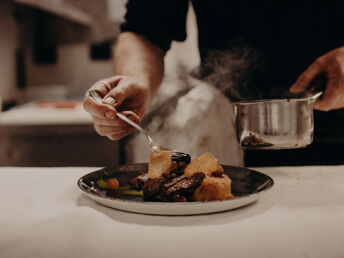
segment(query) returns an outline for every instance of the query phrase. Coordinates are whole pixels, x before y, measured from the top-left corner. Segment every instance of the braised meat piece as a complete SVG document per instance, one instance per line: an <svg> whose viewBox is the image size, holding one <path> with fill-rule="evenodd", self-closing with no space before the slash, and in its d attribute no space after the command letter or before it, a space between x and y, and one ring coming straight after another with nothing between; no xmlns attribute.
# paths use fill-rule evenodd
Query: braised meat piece
<svg viewBox="0 0 344 258"><path fill-rule="evenodd" d="M165 186L169 184L164 184L162 189L163 194L168 198L166 199L173 199L173 196L178 195L182 196L190 200L192 199L192 196L195 190L200 186L202 182L205 177L205 173L194 173L191 177L187 178L186 177L182 178L182 176L178 178L181 179L169 187L168 188Z"/></svg>
<svg viewBox="0 0 344 258"><path fill-rule="evenodd" d="M156 195L160 194L162 188L162 184L163 184L165 180L164 178L160 178L154 179L148 178L145 182L143 186L143 196L144 200L148 200L150 199Z"/></svg>
<svg viewBox="0 0 344 258"><path fill-rule="evenodd" d="M134 189L138 190L142 190L142 189L144 185L144 184L148 179L149 178L147 172L146 174L142 174L134 178L130 181L130 185L133 186Z"/></svg>
<svg viewBox="0 0 344 258"><path fill-rule="evenodd" d="M223 200L233 198L231 191L231 180L224 172L223 168L212 154L206 153L196 158L191 163L191 157L187 154L179 152L169 151L152 152L148 166L148 173L138 175L130 181L130 185L137 190L142 190L144 201L170 201L175 202L198 201Z"/></svg>
<svg viewBox="0 0 344 258"><path fill-rule="evenodd" d="M178 182L186 178L185 175L183 175L176 177L172 178L164 183L163 186L162 190L165 191L172 186Z"/></svg>
<svg viewBox="0 0 344 258"><path fill-rule="evenodd" d="M178 177L168 179L166 178L152 179L148 178L145 182L143 188L143 194L144 200L150 200L154 198L154 196L159 195L165 200L172 201L180 201L178 202L192 200L193 193L201 184L204 178L205 178L205 174L200 172L193 174L190 178L186 178L184 174Z"/></svg>
<svg viewBox="0 0 344 258"><path fill-rule="evenodd" d="M191 162L191 158L189 154L178 152L161 152L154 155L151 154L148 174L140 175L131 180L130 184L136 189L143 190L143 196L144 200L157 200L154 198L158 195L160 200L169 201L182 202L192 200L194 191L200 186L205 177L205 173L195 171L191 176L187 177L184 175L184 171L187 165ZM168 157L169 161L168 169L164 172L159 171L167 164L160 162Z"/></svg>
<svg viewBox="0 0 344 258"><path fill-rule="evenodd" d="M171 200L174 202L188 202L188 199L180 195L176 194L172 196Z"/></svg>

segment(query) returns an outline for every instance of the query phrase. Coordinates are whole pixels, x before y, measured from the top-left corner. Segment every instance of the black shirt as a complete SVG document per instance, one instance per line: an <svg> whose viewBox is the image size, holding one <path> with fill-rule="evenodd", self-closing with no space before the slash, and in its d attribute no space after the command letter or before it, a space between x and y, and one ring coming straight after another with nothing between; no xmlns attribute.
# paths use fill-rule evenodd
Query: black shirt
<svg viewBox="0 0 344 258"><path fill-rule="evenodd" d="M318 57L334 49L344 45L344 23L343 19L344 1L300 1L290 0L272 1L242 0L238 1L224 0L192 0L197 19L199 42L199 47L202 63L202 72L205 76L214 72L214 60L223 57L220 65L228 65L227 59L231 57L237 59L243 58L245 63L242 68L248 70L236 72L242 73L244 78L239 83L249 83L255 87L263 87L279 85L281 84L290 86L305 69ZM129 0L127 6L126 22L121 27L122 31L133 31L143 35L165 51L169 48L172 40L181 41L185 40L186 36L185 20L189 2L185 0Z"/></svg>
<svg viewBox="0 0 344 258"><path fill-rule="evenodd" d="M277 88L282 91L287 90L302 72L317 58L336 48L344 46L344 1L339 0L319 1L309 1L283 0L279 1L235 0L193 0L192 4L196 14L198 29L198 41L201 58L200 76L206 79L221 76L221 84L226 86L226 82L231 82L229 86L238 88L239 96L233 96L233 92L229 89L224 90L228 97L241 98L262 97L258 94ZM165 51L169 49L172 40L183 41L186 37L186 15L190 1L184 0L129 0L127 4L127 11L124 22L121 27L121 31L131 31L141 34ZM344 110L337 110L329 112L315 112L315 144L334 144L344 146L344 137L342 133L344 129ZM217 71L229 71L224 74Z"/></svg>

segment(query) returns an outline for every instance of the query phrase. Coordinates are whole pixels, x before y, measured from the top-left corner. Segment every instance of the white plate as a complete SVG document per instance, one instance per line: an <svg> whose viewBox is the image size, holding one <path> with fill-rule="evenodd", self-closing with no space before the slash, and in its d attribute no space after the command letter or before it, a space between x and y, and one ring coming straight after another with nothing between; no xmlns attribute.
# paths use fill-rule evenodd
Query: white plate
<svg viewBox="0 0 344 258"><path fill-rule="evenodd" d="M85 175L78 180L78 186L86 195L100 203L113 208L131 212L148 214L163 215L190 215L211 213L229 210L241 207L249 204L257 200L271 188L274 183L272 178L262 173L245 168L229 166L223 166L225 172L232 180L232 193L236 196L232 199L220 201L198 202L144 202L141 197L137 197L118 195L114 196L96 186L95 182L101 178L105 179L111 177L115 177L119 180L120 184L126 184L141 171L147 171L147 164L133 164L124 166L120 168L105 168Z"/></svg>

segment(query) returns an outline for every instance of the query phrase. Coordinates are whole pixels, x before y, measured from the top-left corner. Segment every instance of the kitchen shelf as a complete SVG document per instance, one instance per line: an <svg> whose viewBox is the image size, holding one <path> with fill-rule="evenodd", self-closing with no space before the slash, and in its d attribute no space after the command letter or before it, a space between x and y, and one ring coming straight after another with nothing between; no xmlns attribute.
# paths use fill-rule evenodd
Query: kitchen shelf
<svg viewBox="0 0 344 258"><path fill-rule="evenodd" d="M91 26L94 21L93 17L88 13L84 10L68 1L64 0L43 0L45 1L39 0L15 0L17 3L37 8L61 17L75 22L87 26Z"/></svg>

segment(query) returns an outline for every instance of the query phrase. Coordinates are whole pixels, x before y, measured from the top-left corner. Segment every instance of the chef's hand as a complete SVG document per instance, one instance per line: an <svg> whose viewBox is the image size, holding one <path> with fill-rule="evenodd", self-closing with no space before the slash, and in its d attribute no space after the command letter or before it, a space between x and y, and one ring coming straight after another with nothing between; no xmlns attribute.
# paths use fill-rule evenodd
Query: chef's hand
<svg viewBox="0 0 344 258"><path fill-rule="evenodd" d="M298 78L294 85L290 89L290 91L295 92L300 92L311 88L316 81L320 78L324 78L326 86L324 92L322 96L319 100L314 103L314 108L319 110L326 111L342 108L344 107L344 46L331 51L315 60Z"/></svg>
<svg viewBox="0 0 344 258"><path fill-rule="evenodd" d="M95 90L103 98L103 102L101 104L96 101L86 93L84 101L84 109L92 115L95 129L99 135L105 136L113 140L118 140L131 133L134 129L133 127L116 117L117 112L120 112L134 122L139 123L143 117L147 103L148 87L146 87L144 81L139 78L131 76L115 76L113 77L101 80L95 83L89 90Z"/></svg>

